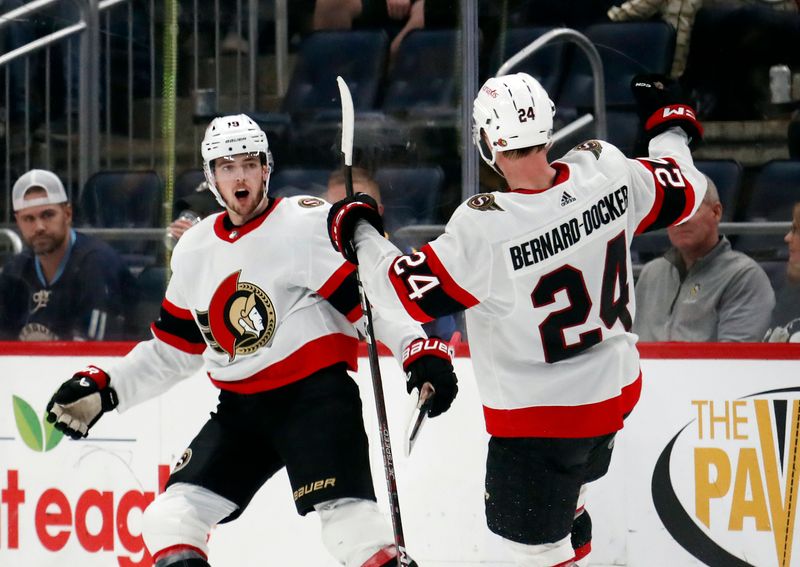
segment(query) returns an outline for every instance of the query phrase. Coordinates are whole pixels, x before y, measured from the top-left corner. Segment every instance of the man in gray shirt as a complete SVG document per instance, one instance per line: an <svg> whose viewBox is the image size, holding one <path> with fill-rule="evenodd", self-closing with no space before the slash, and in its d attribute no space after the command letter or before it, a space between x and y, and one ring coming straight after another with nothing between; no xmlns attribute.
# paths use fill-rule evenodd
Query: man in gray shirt
<svg viewBox="0 0 800 567"><path fill-rule="evenodd" d="M784 281L776 286L777 293L776 304L772 315L771 328L763 340L770 342L785 342L800 343L800 200L793 205L792 223L791 228L784 238L788 249L788 258L785 277Z"/></svg>
<svg viewBox="0 0 800 567"><path fill-rule="evenodd" d="M722 207L715 184L708 178L708 188L704 199L696 214L684 224L668 228L668 234L672 247L663 256L648 263L644 266L635 288L637 310L633 328L642 341L743 342L760 342L769 325L775 297L767 275L755 261L740 252L733 251L727 238L719 235L719 224L722 214Z"/></svg>

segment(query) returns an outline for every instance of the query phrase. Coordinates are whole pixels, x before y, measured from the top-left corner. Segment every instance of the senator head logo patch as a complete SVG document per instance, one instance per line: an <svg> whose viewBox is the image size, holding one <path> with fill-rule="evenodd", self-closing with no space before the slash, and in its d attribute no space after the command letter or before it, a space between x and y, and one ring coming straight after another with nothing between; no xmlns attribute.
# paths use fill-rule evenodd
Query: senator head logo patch
<svg viewBox="0 0 800 567"><path fill-rule="evenodd" d="M481 193L472 197L467 201L467 205L471 208L476 210L483 211L497 210L501 211L503 210L500 206L496 204L494 195L487 193Z"/></svg>
<svg viewBox="0 0 800 567"><path fill-rule="evenodd" d="M298 203L301 207L306 208L312 208L321 206L325 204L323 200L313 197L307 197L299 199Z"/></svg>
<svg viewBox="0 0 800 567"><path fill-rule="evenodd" d="M177 472L187 466L192 456L192 448L187 448L176 463L173 469L172 474Z"/></svg>
<svg viewBox="0 0 800 567"><path fill-rule="evenodd" d="M201 330L212 349L220 353L227 353L231 362L238 355L252 354L270 341L275 331L276 323L276 313L272 302L264 291L252 283L239 281L241 271L237 271L225 278L213 294L208 311L196 311Z"/></svg>
<svg viewBox="0 0 800 567"><path fill-rule="evenodd" d="M599 159L601 153L603 148L600 142L596 140L589 140L580 144L574 148L577 151L589 151L594 155L595 159Z"/></svg>

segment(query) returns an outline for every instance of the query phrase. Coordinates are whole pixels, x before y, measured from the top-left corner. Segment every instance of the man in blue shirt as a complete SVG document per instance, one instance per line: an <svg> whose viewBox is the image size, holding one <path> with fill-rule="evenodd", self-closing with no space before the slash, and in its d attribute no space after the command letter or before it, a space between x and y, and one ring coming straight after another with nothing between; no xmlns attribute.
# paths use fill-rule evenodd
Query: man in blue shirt
<svg viewBox="0 0 800 567"><path fill-rule="evenodd" d="M50 171L34 169L19 178L13 188L13 207L18 228L28 248L10 259L6 264L0 277L0 337L7 340L110 340L123 338L126 307L136 300L135 281L117 253L107 244L95 238L76 232L72 227L72 208L60 179Z"/></svg>

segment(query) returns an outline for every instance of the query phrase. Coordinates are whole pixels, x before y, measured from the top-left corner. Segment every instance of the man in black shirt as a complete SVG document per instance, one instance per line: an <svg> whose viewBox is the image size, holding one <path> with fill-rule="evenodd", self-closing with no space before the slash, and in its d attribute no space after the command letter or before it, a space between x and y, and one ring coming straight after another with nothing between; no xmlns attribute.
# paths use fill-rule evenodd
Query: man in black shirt
<svg viewBox="0 0 800 567"><path fill-rule="evenodd" d="M110 340L123 338L125 308L135 299L135 281L117 253L105 243L95 238L76 232L72 227L72 208L60 179L50 171L34 169L19 178L13 188L13 207L18 228L28 248L9 259L0 276L0 338L8 340Z"/></svg>

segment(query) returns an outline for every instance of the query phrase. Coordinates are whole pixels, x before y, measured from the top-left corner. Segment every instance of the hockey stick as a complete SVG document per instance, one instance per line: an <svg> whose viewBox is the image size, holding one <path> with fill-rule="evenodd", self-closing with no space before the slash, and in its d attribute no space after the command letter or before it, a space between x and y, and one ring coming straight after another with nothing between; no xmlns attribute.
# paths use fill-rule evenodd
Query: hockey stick
<svg viewBox="0 0 800 567"><path fill-rule="evenodd" d="M408 422L404 443L404 451L405 457L409 457L427 419L435 397L435 390L430 383L425 383L420 389L419 394L416 401L411 401ZM455 343L460 341L460 332L455 332L450 340L449 347L451 359L454 354Z"/></svg>
<svg viewBox="0 0 800 567"><path fill-rule="evenodd" d="M416 400L411 401L412 406L409 415L404 447L405 456L409 457L423 426L427 422L428 414L432 405L434 392L431 384L425 384Z"/></svg>
<svg viewBox="0 0 800 567"><path fill-rule="evenodd" d="M397 552L397 563L399 567L408 567L410 563L405 547L394 463L392 454L388 421L373 326L371 309L357 269L356 274L362 310L366 318L366 340L381 442L384 469L388 492L390 512ZM341 98L342 114L342 132L341 149L344 167L346 193L348 197L353 196L352 165L352 154L354 131L354 111L351 93L345 81L338 75L337 82Z"/></svg>

